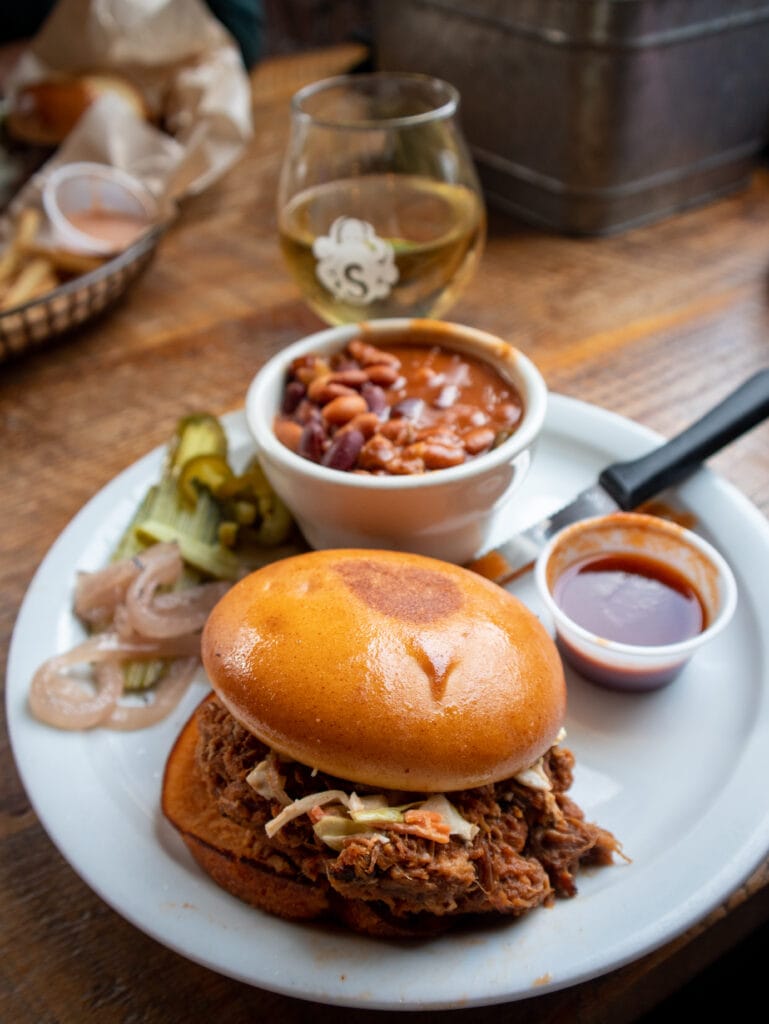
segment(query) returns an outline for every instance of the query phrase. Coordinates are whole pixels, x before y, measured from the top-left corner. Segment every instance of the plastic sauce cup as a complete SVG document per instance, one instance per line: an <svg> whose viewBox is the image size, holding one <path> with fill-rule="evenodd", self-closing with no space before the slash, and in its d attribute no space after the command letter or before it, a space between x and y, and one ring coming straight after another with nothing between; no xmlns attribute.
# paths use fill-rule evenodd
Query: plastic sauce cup
<svg viewBox="0 0 769 1024"><path fill-rule="evenodd" d="M152 193L135 177L115 167L96 163L79 162L63 165L52 172L45 184L41 198L58 244L73 251L96 255L109 255L124 250L158 220L158 205Z"/></svg>
<svg viewBox="0 0 769 1024"><path fill-rule="evenodd" d="M585 678L609 688L628 691L653 690L672 682L695 653L708 644L729 622L736 608L737 588L733 573L721 555L697 534L665 519L639 513L620 513L583 520L559 532L542 551L535 566L535 580L540 597L554 623L557 643L565 659ZM696 598L702 613L702 622L692 634L660 643L632 641L634 619L638 635L644 632L643 622L652 614L652 605L631 609L629 635L620 640L585 626L588 601L568 614L559 600L560 583L585 566L588 570L622 565L642 565L650 582L662 584L667 577ZM600 621L622 618L617 612L622 599L617 582L619 574L602 590L598 581L593 596L595 603L606 602ZM662 625L670 626L669 617Z"/></svg>

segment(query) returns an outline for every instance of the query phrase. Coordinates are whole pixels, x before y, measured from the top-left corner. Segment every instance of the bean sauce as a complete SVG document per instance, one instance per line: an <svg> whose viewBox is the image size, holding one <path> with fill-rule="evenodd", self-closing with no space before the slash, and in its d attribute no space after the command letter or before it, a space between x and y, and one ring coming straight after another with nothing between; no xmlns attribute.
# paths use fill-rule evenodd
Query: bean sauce
<svg viewBox="0 0 769 1024"><path fill-rule="evenodd" d="M285 385L281 409L273 427L280 441L303 457L338 470L381 475L417 474L459 465L491 450L514 433L522 414L522 400L515 387L483 360L437 346L397 345L390 352L355 338L345 349L330 357L311 355L298 358L291 366Z"/></svg>

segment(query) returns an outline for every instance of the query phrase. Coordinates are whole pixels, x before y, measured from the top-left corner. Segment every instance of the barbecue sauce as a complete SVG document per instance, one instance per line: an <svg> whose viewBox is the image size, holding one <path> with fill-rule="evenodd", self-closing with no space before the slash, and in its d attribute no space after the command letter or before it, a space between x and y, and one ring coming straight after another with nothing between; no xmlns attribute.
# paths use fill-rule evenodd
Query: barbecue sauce
<svg viewBox="0 0 769 1024"><path fill-rule="evenodd" d="M568 568L557 580L553 593L555 601L574 622L605 640L640 646L660 646L680 642L698 634L706 627L706 614L701 599L688 581L672 567L642 554L622 552L591 557Z"/></svg>

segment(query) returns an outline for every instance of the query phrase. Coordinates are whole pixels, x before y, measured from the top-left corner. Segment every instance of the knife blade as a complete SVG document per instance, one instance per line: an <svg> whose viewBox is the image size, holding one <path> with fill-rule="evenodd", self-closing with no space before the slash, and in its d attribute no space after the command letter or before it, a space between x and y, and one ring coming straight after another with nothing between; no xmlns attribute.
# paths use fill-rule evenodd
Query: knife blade
<svg viewBox="0 0 769 1024"><path fill-rule="evenodd" d="M570 524L589 517L620 511L631 511L666 488L682 481L693 473L704 460L769 416L769 367L752 375L700 418L674 437L640 457L613 463L604 468L596 481L565 505L473 561L469 567L500 584L508 583L531 568L539 553L552 536Z"/></svg>

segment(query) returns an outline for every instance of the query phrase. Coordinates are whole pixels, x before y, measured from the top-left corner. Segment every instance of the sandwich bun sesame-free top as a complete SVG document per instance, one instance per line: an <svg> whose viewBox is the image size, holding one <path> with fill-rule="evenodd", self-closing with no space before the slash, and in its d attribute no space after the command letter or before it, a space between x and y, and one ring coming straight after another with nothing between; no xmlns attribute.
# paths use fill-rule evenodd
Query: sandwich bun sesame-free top
<svg viewBox="0 0 769 1024"><path fill-rule="evenodd" d="M527 767L552 745L562 725L565 709L565 687L562 663L550 637L535 615L509 593L466 569L423 557L397 552L332 550L307 554L275 563L235 585L213 611L203 634L202 657L214 689L233 716L271 747L290 757L350 780L395 789L434 791L457 790L495 782Z"/></svg>

